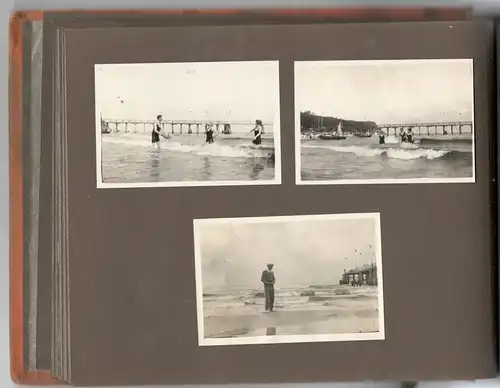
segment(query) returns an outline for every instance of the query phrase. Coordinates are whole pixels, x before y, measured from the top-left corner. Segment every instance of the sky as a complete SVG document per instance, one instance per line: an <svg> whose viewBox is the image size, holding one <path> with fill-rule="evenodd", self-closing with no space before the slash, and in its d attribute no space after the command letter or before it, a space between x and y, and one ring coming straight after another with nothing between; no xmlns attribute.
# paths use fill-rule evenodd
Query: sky
<svg viewBox="0 0 500 388"><path fill-rule="evenodd" d="M101 113L104 119L155 120L158 114L162 114L164 119L195 120L217 120L254 121L258 119L271 124L279 110L279 77L278 62L260 62L212 62L137 64L114 64L96 65L95 69L96 95L96 103L99 117Z"/></svg>
<svg viewBox="0 0 500 388"><path fill-rule="evenodd" d="M199 238L202 272L202 282L204 291L215 290L229 290L241 288L261 288L260 277L267 263L273 263L276 279L276 287L280 288L327 284L337 284L344 270L374 261L376 224L373 218L360 219L315 219L291 221L247 223L237 219L215 223L204 223L197 225L196 233Z"/></svg>
<svg viewBox="0 0 500 388"><path fill-rule="evenodd" d="M373 121L379 124L395 124L452 121L473 121L473 67L472 60L435 60L347 61L295 62L295 87L296 105L300 111L310 110L317 114L348 119Z"/></svg>

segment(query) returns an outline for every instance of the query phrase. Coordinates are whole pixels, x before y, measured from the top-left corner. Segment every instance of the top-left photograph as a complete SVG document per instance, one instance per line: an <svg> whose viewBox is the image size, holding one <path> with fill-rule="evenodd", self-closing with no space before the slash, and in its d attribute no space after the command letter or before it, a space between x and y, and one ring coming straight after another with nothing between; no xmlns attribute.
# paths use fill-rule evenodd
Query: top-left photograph
<svg viewBox="0 0 500 388"><path fill-rule="evenodd" d="M95 64L96 142L96 175L98 188L165 187L186 186L224 186L281 184L280 133L279 68L278 61L258 61L254 62L213 62L126 64Z"/></svg>

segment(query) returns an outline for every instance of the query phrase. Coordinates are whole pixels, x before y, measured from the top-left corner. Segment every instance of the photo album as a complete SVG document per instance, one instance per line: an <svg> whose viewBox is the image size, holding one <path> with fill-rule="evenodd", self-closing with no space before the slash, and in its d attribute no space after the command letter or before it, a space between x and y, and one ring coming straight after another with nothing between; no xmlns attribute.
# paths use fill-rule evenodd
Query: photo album
<svg viewBox="0 0 500 388"><path fill-rule="evenodd" d="M12 15L10 34L10 333L12 379L18 384L96 386L376 381L469 380L494 377L498 373L497 192L497 76L495 55L500 36L493 19L477 18L466 8L345 9L105 11L17 12Z"/></svg>

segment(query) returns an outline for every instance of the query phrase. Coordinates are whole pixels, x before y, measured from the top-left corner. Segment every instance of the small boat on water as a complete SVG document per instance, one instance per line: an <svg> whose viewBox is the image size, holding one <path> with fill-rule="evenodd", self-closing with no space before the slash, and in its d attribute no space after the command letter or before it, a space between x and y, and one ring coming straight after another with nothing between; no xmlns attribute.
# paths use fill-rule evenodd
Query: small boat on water
<svg viewBox="0 0 500 388"><path fill-rule="evenodd" d="M346 138L346 136L340 136L332 134L333 135L326 134L325 135L321 135L320 134L319 139L324 140L345 140Z"/></svg>
<svg viewBox="0 0 500 388"><path fill-rule="evenodd" d="M370 133L355 133L354 136L360 138L370 138L374 135Z"/></svg>
<svg viewBox="0 0 500 388"><path fill-rule="evenodd" d="M319 135L319 139L324 140L345 140L346 138L342 131L342 122L340 121L338 126L336 132L332 134L325 134Z"/></svg>

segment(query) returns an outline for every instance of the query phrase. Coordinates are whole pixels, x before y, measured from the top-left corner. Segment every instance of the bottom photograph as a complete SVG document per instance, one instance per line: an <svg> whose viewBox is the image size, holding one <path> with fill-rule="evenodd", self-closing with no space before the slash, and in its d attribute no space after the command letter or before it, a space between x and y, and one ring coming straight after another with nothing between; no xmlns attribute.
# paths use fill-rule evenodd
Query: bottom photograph
<svg viewBox="0 0 500 388"><path fill-rule="evenodd" d="M208 219L194 219L194 231L198 332L199 346L311 342L378 340L385 340L380 213L375 213Z"/></svg>

